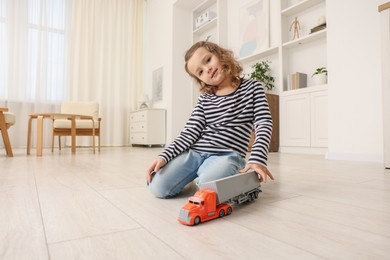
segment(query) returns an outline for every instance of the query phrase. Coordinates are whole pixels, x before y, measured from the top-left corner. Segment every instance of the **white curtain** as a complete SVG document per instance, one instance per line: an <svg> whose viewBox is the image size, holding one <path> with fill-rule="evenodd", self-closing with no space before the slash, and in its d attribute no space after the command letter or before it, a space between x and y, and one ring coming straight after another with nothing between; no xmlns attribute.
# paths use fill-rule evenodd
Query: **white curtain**
<svg viewBox="0 0 390 260"><path fill-rule="evenodd" d="M62 100L68 98L69 88L69 33L71 18L71 1L63 0L0 0L0 106L9 108L11 112L16 114L16 125L10 129L11 145L15 147L26 147L28 115L37 112L55 112L59 110L58 103ZM50 134L44 140L45 146L49 145ZM46 124L47 131L50 132L50 124Z"/></svg>
<svg viewBox="0 0 390 260"><path fill-rule="evenodd" d="M102 118L102 145L120 146L129 144L129 112L137 107L137 102L142 89L143 61L143 0L0 0L0 106L9 108L17 117L16 125L10 129L11 144L15 148L26 147L28 115L37 112L59 112L59 103L64 100L84 101L89 100L99 101L100 107L100 114ZM45 127L44 147L50 146L51 134L51 124L48 120ZM78 145L89 144L89 138L78 139ZM4 147L0 141L0 148Z"/></svg>
<svg viewBox="0 0 390 260"><path fill-rule="evenodd" d="M100 114L102 118L102 145L117 146L127 145L129 141L129 113L136 108L139 96L142 92L143 50L143 0L78 0L73 3L72 16L71 72L71 87L70 96L72 100L84 101L89 100L98 101L100 105ZM76 142L89 142L84 140Z"/></svg>

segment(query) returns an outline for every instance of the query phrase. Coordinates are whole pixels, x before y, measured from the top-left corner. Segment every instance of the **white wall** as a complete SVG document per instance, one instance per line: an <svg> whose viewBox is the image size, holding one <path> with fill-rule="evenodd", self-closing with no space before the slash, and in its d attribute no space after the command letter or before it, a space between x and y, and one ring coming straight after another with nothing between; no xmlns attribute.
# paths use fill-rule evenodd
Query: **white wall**
<svg viewBox="0 0 390 260"><path fill-rule="evenodd" d="M146 43L146 54L148 58L148 66L145 70L145 91L151 98L152 94L152 74L154 70L160 67L164 67L163 92L163 101L153 104L153 108L163 108L167 109L167 145L180 133L189 117L193 108L192 95L193 89L192 80L185 71L184 66L184 56L187 49L191 46L192 40L192 31L187 29L192 27L192 14L191 10L202 1L198 0L147 0L146 5L147 14Z"/></svg>
<svg viewBox="0 0 390 260"><path fill-rule="evenodd" d="M382 101L381 92L380 27L380 15L376 7L384 2L380 0L346 0L342 1L334 0L327 0L328 46L329 96L329 145L327 158L332 159L362 160L369 161L383 161Z"/></svg>
<svg viewBox="0 0 390 260"><path fill-rule="evenodd" d="M327 54L329 77L329 146L327 158L332 159L362 160L369 161L383 161L383 152L382 111L380 53L380 17L376 7L384 2L377 0L361 0L357 1L349 0L340 1L336 0L327 0L328 46ZM146 78L158 67L164 66L164 101L153 106L167 108L168 112L167 138L169 142L177 135L182 128L192 108L191 102L187 102L187 97L191 97L191 90L187 90L188 79L185 75L182 58L187 45L191 45L191 34L186 34L185 29L191 21L190 13L186 14L186 6L176 3L187 3L191 5L191 0L168 1L154 0L147 0L148 18L148 36L147 50L149 58L149 67L146 71ZM235 2L229 2L229 24L237 22L238 17L233 15ZM276 13L271 14L271 30L275 30L279 26L273 17L278 17ZM146 80L145 91L151 94L151 80ZM271 44L278 41L277 34L271 31ZM279 12L278 7L271 1L271 12ZM228 33L228 41L234 38L234 30L230 29ZM175 16L172 14L175 7Z"/></svg>
<svg viewBox="0 0 390 260"><path fill-rule="evenodd" d="M170 136L169 140L172 140L181 132L191 113L193 108L193 79L186 73L184 66L184 57L187 50L192 44L192 31L187 29L192 27L192 11L178 4L174 5L172 48L173 47L172 59L173 63L172 78L174 78L172 85L172 116Z"/></svg>
<svg viewBox="0 0 390 260"><path fill-rule="evenodd" d="M162 67L163 69L163 100L152 104L153 108L163 108L167 109L167 134L171 133L171 122L172 118L171 114L172 108L172 46L172 22L173 12L172 5L175 0L166 0L162 1L156 0L149 0L144 3L146 3L147 27L145 30L145 53L147 58L145 72L145 81L144 92L149 95L150 99L152 98L152 79L153 71Z"/></svg>

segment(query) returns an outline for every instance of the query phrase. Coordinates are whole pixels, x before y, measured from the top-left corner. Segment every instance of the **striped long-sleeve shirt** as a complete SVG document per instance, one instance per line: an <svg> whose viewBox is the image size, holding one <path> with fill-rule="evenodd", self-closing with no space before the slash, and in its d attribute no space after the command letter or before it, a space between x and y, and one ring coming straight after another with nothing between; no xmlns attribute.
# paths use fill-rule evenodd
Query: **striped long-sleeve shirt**
<svg viewBox="0 0 390 260"><path fill-rule="evenodd" d="M204 94L200 95L198 102L184 128L180 134L159 156L168 162L186 150L191 149L202 152L215 153L237 151L245 160L252 129L255 129L256 136L248 162L267 166L268 149L272 132L272 120L264 90L258 81L243 79L236 91L228 95L223 96L219 96L212 94Z"/></svg>

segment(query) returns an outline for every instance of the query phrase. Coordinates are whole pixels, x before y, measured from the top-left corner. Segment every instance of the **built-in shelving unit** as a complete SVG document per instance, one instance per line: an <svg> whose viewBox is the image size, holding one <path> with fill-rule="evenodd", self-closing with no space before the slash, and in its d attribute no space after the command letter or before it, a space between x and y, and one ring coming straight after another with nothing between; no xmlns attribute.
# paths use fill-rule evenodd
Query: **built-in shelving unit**
<svg viewBox="0 0 390 260"><path fill-rule="evenodd" d="M311 76L318 67L327 67L327 28L312 33L310 31L326 19L326 0L281 0L270 2L272 28L269 47L246 57L241 57L239 61L245 69L245 74L250 73L251 66L255 63L265 60L271 60L271 73L275 78L276 89L272 93L280 96L280 103L281 109L280 113L281 127L280 131L281 141L281 149L290 151L296 144L301 149L309 150L315 148L327 149L327 121L317 121L316 116L327 117L327 85L315 86ZM223 46L231 46L228 41L228 8L232 3L226 0L205 0L192 9L192 43L207 39ZM287 85L289 76L296 72L307 74L307 89L290 90ZM299 36L296 40L292 38L294 34L291 25L296 17L300 25ZM196 26L196 18L209 11L209 19L199 26ZM290 125L295 119L303 128L289 129ZM196 103L198 95L198 87L194 85L193 92L193 102ZM301 142L293 142L295 133L300 133ZM236 8L237 3L233 3Z"/></svg>
<svg viewBox="0 0 390 260"><path fill-rule="evenodd" d="M311 33L311 29L321 24L326 18L326 0L304 0L295 4L289 5L290 1L286 0L281 0L281 9L280 18L281 24L280 37L281 41L279 62L280 62L280 71L279 75L282 85L280 96L280 126L281 130L280 141L280 152L288 152L325 154L327 149L328 127L327 119L328 115L328 96L327 85L317 85L312 81L311 76L318 67L327 67L327 46L326 42L327 32L326 28L316 32ZM288 82L291 78L291 74L296 72L305 73L307 76L307 88L290 90ZM293 28L291 28L295 18L299 21L300 29L300 37L293 40Z"/></svg>
<svg viewBox="0 0 390 260"><path fill-rule="evenodd" d="M316 32L311 33L311 29L319 25L321 22L320 18L326 21L326 0L304 0L292 5L288 4L292 1L284 0L280 0L281 7L280 20L281 27L280 31L281 47L279 60L280 64L280 72L279 76L282 80L280 81L282 85L281 89L288 92L288 77L293 73L298 72L307 74L308 83L306 84L310 87L314 84L310 77L317 68L322 67L327 67L327 59L326 55L327 51L326 40L327 32L326 28ZM300 37L293 40L293 32L292 23L296 17L299 23L299 31Z"/></svg>

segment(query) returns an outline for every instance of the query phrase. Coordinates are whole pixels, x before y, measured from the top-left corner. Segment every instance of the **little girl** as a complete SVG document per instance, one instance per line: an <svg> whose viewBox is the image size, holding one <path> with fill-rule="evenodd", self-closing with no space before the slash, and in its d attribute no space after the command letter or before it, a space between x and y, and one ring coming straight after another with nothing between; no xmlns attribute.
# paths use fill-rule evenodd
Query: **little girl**
<svg viewBox="0 0 390 260"><path fill-rule="evenodd" d="M234 58L233 52L223 48L214 43L202 41L193 45L187 52L185 56L185 70L199 83L201 95L188 121L180 134L152 163L147 170L146 178L150 188L156 197L163 198L169 198L178 194L187 184L196 179L198 184L229 176L252 169L257 172L262 181L266 182L268 175L273 181L273 177L266 167L267 163L268 151L272 130L272 120L263 87L258 81L250 80L240 77L243 70L241 66ZM256 136L248 162L245 160L252 129L255 129Z"/></svg>

